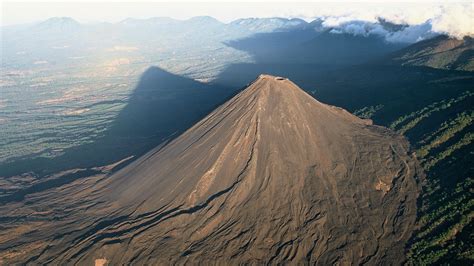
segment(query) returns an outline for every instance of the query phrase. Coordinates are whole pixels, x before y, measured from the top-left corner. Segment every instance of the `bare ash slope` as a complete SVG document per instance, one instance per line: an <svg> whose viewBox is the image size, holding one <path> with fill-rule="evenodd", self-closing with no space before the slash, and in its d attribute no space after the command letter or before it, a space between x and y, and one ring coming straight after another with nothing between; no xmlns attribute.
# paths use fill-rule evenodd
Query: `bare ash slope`
<svg viewBox="0 0 474 266"><path fill-rule="evenodd" d="M153 151L111 176L95 176L55 189L31 195L21 202L8 203L0 208L5 220L0 237L0 255L4 263L21 262L48 263L92 263L96 262L149 264L190 263L251 263L306 262L324 265L335 263L401 264L404 260L404 246L413 231L416 213L416 199L420 190L415 178L421 173L416 161L408 152L408 143L403 137L354 116L342 109L320 103L308 95L289 80L261 74L251 85L162 149Z"/></svg>

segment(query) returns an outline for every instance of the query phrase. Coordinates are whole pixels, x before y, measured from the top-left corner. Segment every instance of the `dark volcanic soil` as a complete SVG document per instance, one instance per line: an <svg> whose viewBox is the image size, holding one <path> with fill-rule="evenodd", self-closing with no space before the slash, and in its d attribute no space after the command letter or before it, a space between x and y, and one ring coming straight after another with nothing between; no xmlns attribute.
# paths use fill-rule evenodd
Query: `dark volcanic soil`
<svg viewBox="0 0 474 266"><path fill-rule="evenodd" d="M319 103L289 80L261 74L250 86L163 148L154 150L113 175L101 174L77 180L70 184L25 196L23 200L1 205L0 252L0 265L20 262L61 264L68 263L95 264L110 263L161 264L180 263L274 263L283 262L321 264L401 264L404 260L404 246L414 227L419 186L415 180L422 174L404 138L382 127L375 126L339 108Z"/></svg>

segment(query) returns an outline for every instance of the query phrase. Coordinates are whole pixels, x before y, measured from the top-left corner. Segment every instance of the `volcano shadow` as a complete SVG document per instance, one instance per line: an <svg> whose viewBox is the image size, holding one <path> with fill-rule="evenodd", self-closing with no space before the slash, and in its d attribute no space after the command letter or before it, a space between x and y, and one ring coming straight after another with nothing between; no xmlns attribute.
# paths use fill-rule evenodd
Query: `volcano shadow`
<svg viewBox="0 0 474 266"><path fill-rule="evenodd" d="M130 95L128 103L120 112L107 131L91 143L70 148L65 150L63 155L53 158L38 157L30 159L19 160L11 163L5 164L0 167L0 176L12 176L32 171L40 177L69 169L94 167L113 163L132 155L138 157L153 148L169 139L175 137L201 119L231 95L231 91L216 85L201 83L191 79L175 75L157 67L151 67L143 73L136 87Z"/></svg>
<svg viewBox="0 0 474 266"><path fill-rule="evenodd" d="M226 45L235 49L249 53L253 57L254 63L241 63L229 65L217 78L217 82L230 86L242 86L263 72L274 75L287 77L299 84L304 88L314 85L313 80L318 77L324 76L326 72L361 65L402 48L407 44L389 43L379 36L355 36L351 34L334 34L327 30L323 31L318 31L313 28L304 28L304 29L255 34L249 37L225 42Z"/></svg>
<svg viewBox="0 0 474 266"><path fill-rule="evenodd" d="M357 36L352 34L340 33L332 33L328 30L322 31L311 29L306 29L255 34L247 38L228 41L224 43L230 47L250 53L253 57L256 63L284 63L301 64L336 65L340 66L361 64L397 50L408 45L401 43L397 43L387 42L383 37L374 35L366 36Z"/></svg>
<svg viewBox="0 0 474 266"><path fill-rule="evenodd" d="M119 114L106 135L112 142L115 151L124 144L126 153L141 154L166 140L184 131L211 111L220 103L230 95L228 91L221 87L203 83L187 78L175 75L156 67L150 67L142 76L139 83L127 105Z"/></svg>

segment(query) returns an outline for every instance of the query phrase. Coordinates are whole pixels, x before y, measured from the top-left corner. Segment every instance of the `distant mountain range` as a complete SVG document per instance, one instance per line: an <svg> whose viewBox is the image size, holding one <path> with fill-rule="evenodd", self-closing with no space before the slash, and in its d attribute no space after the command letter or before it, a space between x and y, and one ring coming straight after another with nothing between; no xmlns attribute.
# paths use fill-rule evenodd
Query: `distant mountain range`
<svg viewBox="0 0 474 266"><path fill-rule="evenodd" d="M103 23L81 24L69 17L55 17L29 27L21 26L12 26L1 28L7 40L22 40L21 46L6 43L7 49L32 44L32 39L53 41L57 44L46 44L57 46L58 41L66 38L79 43L95 45L98 40L103 44L116 40L143 45L161 40L174 40L179 43L177 47L190 41L209 46L208 42L232 42L255 38L258 34L273 33L294 33L291 37L269 42L269 49L276 45L280 47L288 46L287 43L300 39L303 46L300 51L306 55L302 56L311 62L332 63L326 61L333 60L336 64L368 61L389 52L394 52L387 62L401 65L424 66L443 69L474 71L473 55L474 43L470 36L460 40L432 32L428 24L411 26L407 24L397 24L378 17L378 22L369 22L357 21L344 23L339 26L326 26L323 19L319 18L310 22L300 19L274 18L243 18L224 24L213 17L204 16L181 20L165 17L155 17L147 19L139 19L129 18L117 23ZM32 47L37 50L41 48L41 41ZM10 53L6 52L7 61ZM263 43L262 49L267 49ZM360 51L354 54L354 49ZM294 38L297 33L298 38Z"/></svg>
<svg viewBox="0 0 474 266"><path fill-rule="evenodd" d="M325 18L317 18L310 22L297 18L290 18L292 19L278 17L262 18L244 18L235 20L228 23L224 23L210 16L199 16L184 20L180 20L167 17L155 17L144 19L128 18L116 23L90 23L82 24L69 17L54 17L33 25L33 27L56 29L61 28L65 30L82 26L90 29L97 25L104 26L109 25L135 27L152 27L185 25L189 27L198 26L203 26L208 27L215 26L219 26L227 30L246 30L252 33L265 32L271 32L279 30L289 31L290 30L313 29L317 31L326 30L337 32L344 32L356 35L360 34L365 35L389 33L394 33L413 34L413 32L402 33L412 26L407 24L399 24L391 22L383 18L378 18L376 22L358 21L348 21L336 26L330 26L325 24ZM21 25L4 26L3 29L20 28L25 28ZM421 37L427 32L419 32ZM411 42L405 39L399 42ZM438 35L432 31L431 36ZM415 26L429 25L426 23ZM423 31L430 31L429 27Z"/></svg>
<svg viewBox="0 0 474 266"><path fill-rule="evenodd" d="M118 25L132 27L172 26L182 25L193 26L227 26L228 29L245 29L254 32L269 32L277 30L288 30L309 27L307 26L313 25L301 19L289 19L276 17L274 18L248 18L240 19L227 23L223 23L212 17L206 16L199 16L184 20L180 20L167 17L155 17L144 19L127 18L117 23L90 23L82 24L69 17L54 17L38 23L33 26L44 29L60 29L67 30L81 26L86 27L93 27L97 25ZM14 28L18 26L7 26L6 28Z"/></svg>
<svg viewBox="0 0 474 266"><path fill-rule="evenodd" d="M35 25L34 27L37 29L48 30L55 30L68 31L80 28L81 24L75 20L71 18L67 17L53 17Z"/></svg>

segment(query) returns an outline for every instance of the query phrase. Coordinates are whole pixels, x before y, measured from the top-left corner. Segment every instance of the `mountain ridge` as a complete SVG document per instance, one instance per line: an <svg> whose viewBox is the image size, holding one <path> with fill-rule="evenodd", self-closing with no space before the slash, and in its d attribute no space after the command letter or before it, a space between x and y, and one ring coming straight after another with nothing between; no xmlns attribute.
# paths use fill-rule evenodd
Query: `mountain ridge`
<svg viewBox="0 0 474 266"><path fill-rule="evenodd" d="M393 64L398 64L412 66L423 66L441 69L468 71L474 71L474 41L472 37L465 37L459 40L445 35L441 35L436 37L415 43L396 52L391 55L390 62Z"/></svg>

